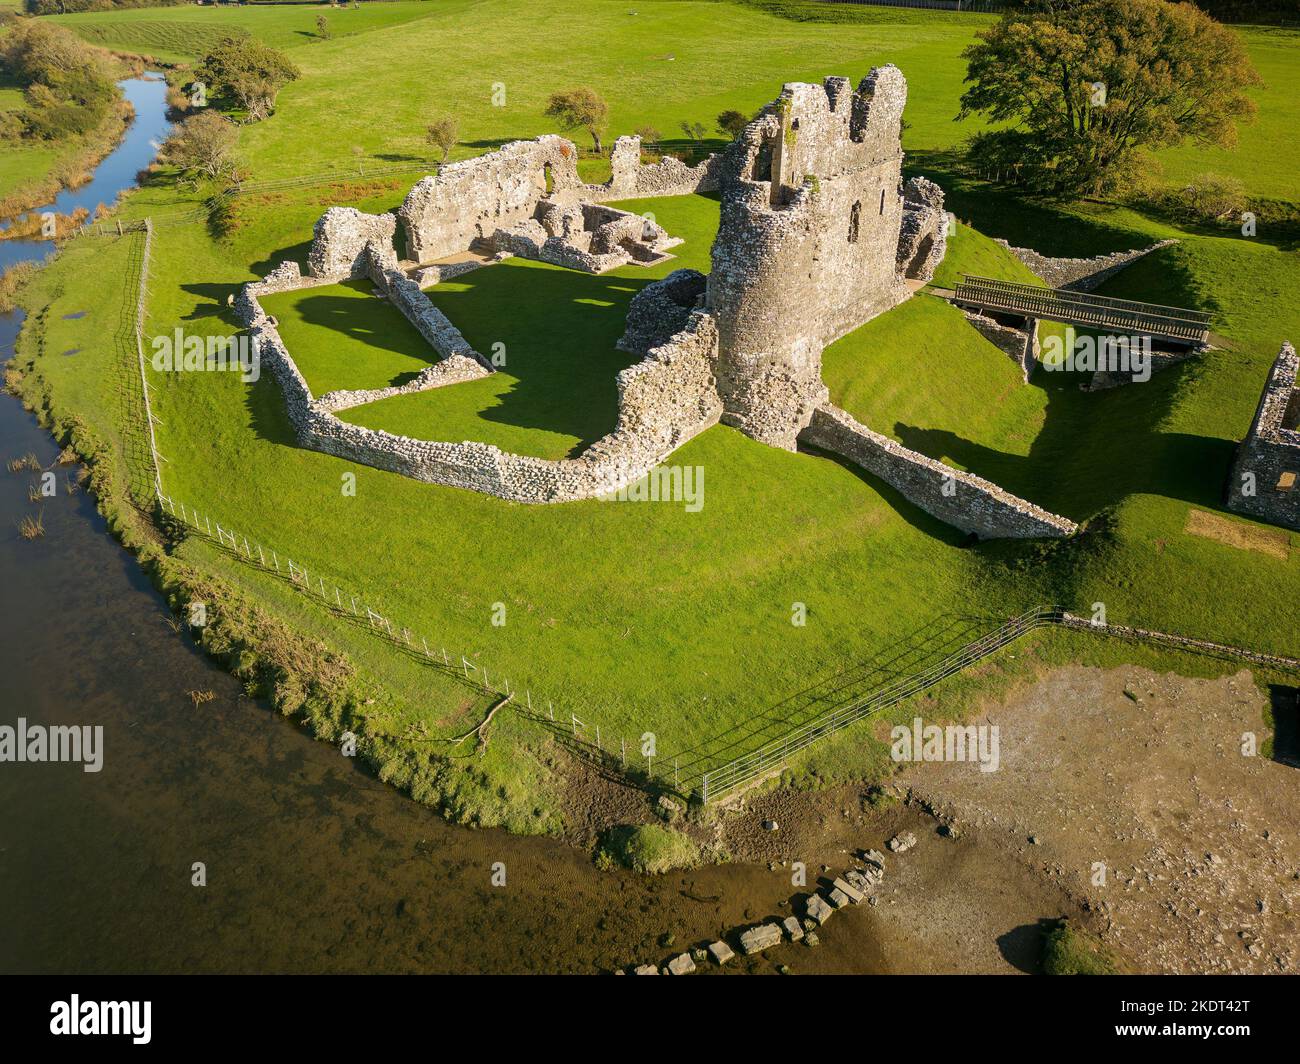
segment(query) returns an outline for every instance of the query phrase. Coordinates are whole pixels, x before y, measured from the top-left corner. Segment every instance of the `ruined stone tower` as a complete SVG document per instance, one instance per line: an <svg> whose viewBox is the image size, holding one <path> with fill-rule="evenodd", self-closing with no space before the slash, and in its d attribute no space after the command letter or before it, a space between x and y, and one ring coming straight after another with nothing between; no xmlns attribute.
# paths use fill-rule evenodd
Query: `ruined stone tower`
<svg viewBox="0 0 1300 1064"><path fill-rule="evenodd" d="M900 124L907 82L893 65L873 69L854 92L847 77L830 77L821 85L788 83L779 98L743 131L724 158L719 175L722 203L720 226L714 245L705 305L718 324L719 346L716 377L724 408L723 420L761 441L790 450L828 392L821 380L821 351L829 343L905 298L908 291L896 262L904 211L900 187Z"/></svg>

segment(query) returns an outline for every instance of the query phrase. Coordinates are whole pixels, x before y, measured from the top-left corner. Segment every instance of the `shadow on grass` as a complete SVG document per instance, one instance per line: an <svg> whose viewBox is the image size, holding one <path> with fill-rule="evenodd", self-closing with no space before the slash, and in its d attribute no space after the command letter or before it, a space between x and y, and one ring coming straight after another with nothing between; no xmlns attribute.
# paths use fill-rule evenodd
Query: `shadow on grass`
<svg viewBox="0 0 1300 1064"><path fill-rule="evenodd" d="M895 423L892 434L907 447L939 460L947 459L1044 508L1080 522L1134 494L1154 494L1221 510L1221 489L1227 478L1235 449L1232 441L1161 431L1159 427L1180 389L1185 388L1197 369L1191 362L1168 368L1145 383L1133 383L1100 392L1081 392L1078 387L1088 376L1040 370L1030 385L1047 393L1045 422L1026 455L1014 455L979 444L948 430ZM1213 351L1199 357L1214 358Z"/></svg>
<svg viewBox="0 0 1300 1064"><path fill-rule="evenodd" d="M380 351L390 351L428 364L439 358L420 334L390 302L373 295L374 283L367 278L340 282L339 286L357 294L351 297L329 294L329 287L308 290L296 303L296 311L304 323L333 331ZM414 378L419 370L397 373L389 380L371 386L375 387L400 385Z"/></svg>
<svg viewBox="0 0 1300 1064"><path fill-rule="evenodd" d="M946 208L959 219L967 222L986 235L1006 239L1012 246L1029 247L1049 256L1086 257L1148 246L1154 241L1151 234L1127 225L1081 214L1064 203L1034 197L1024 190L996 184L971 176L962 169L960 157L953 152L915 151L908 154L906 174L929 177L944 189Z"/></svg>
<svg viewBox="0 0 1300 1064"><path fill-rule="evenodd" d="M537 264L512 261L477 270L430 290L430 298L460 330L473 347L487 356L504 355L499 381L509 384L493 406L484 402L481 391L474 394L475 416L486 422L569 435L578 440L570 453L576 454L615 429L618 411L617 373L640 359L614 348L624 330L628 305L633 295L653 279L590 274ZM455 404L465 401L453 388L427 394L433 402Z"/></svg>

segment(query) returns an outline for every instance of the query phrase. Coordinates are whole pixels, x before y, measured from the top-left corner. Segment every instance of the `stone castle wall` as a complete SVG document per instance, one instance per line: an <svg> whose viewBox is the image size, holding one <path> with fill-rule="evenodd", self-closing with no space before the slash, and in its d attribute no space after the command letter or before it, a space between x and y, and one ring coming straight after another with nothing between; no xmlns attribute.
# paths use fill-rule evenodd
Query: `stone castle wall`
<svg viewBox="0 0 1300 1064"><path fill-rule="evenodd" d="M1037 276L1051 287L1082 291L1091 291L1137 260L1178 241L1170 239L1160 241L1146 248L1095 256L1091 258L1065 258L1045 256L1032 249L1012 246L1001 238L995 240L1018 258Z"/></svg>
<svg viewBox="0 0 1300 1064"><path fill-rule="evenodd" d="M521 503L545 503L600 497L639 480L682 444L719 420L721 409L713 376L717 337L712 320L699 313L679 333L649 352L644 360L618 374L619 414L616 429L575 458L555 461L508 453L488 444L423 441L346 423L334 416L334 412L391 395L441 386L484 375L488 371L467 355L455 351L404 386L368 391L336 391L315 399L274 324L258 302L262 294L333 283L333 279L301 277L296 264L284 264L264 281L242 286L235 309L249 329L260 356L284 395L287 414L301 446L427 482L474 490Z"/></svg>
<svg viewBox="0 0 1300 1064"><path fill-rule="evenodd" d="M675 196L717 190L722 155L713 155L692 168L674 157L665 156L656 164L641 164L641 138L637 136L622 136L617 139L611 153L612 177L594 199L624 199Z"/></svg>
<svg viewBox="0 0 1300 1064"><path fill-rule="evenodd" d="M895 66L875 68L854 92L847 78L827 78L823 85L788 84L774 105L747 126L724 156L720 173L722 204L720 226L714 245L706 305L718 320L720 343L718 379L728 421L760 441L790 449L815 409L827 399L821 376L821 352L827 344L908 296L896 264L903 210L899 187L902 155L898 137L907 84Z"/></svg>
<svg viewBox="0 0 1300 1064"><path fill-rule="evenodd" d="M438 174L425 177L412 188L397 212L406 234L405 257L421 264L463 251L476 241L490 238L498 229L509 228L532 217L541 199L576 197L584 187L577 174L577 149L569 140L549 134L530 141L518 141L481 156L441 167Z"/></svg>
<svg viewBox="0 0 1300 1064"><path fill-rule="evenodd" d="M803 443L846 457L899 491L906 499L940 520L983 539L1061 537L1071 535L1078 529L1074 522L1044 510L975 475L954 468L911 450L861 424L841 409L828 404L818 408L800 438Z"/></svg>
<svg viewBox="0 0 1300 1064"><path fill-rule="evenodd" d="M1289 342L1284 344L1270 371L1250 432L1239 445L1227 489L1227 506L1233 511L1300 531L1300 392L1297 388L1298 359L1295 349Z"/></svg>

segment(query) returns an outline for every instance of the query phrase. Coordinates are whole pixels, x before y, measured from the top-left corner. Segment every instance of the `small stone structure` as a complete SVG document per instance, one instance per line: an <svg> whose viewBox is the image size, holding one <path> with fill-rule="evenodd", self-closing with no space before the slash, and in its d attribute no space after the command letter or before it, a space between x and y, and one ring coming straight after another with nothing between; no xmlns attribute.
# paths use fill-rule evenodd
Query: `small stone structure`
<svg viewBox="0 0 1300 1064"><path fill-rule="evenodd" d="M1227 506L1233 511L1300 531L1300 391L1297 387L1298 358L1295 348L1289 342L1284 344L1271 369L1249 433L1239 446L1227 489Z"/></svg>
<svg viewBox="0 0 1300 1064"><path fill-rule="evenodd" d="M1038 322L1036 318L1005 315L998 316L985 312L962 310L966 319L984 337L1007 354L1021 370L1024 381L1028 382L1039 363L1040 345L1038 337Z"/></svg>
<svg viewBox="0 0 1300 1064"><path fill-rule="evenodd" d="M931 282L936 269L945 256L948 231L948 218L944 208L944 193L938 185L923 177L913 177L903 188L903 215L896 259L896 267L907 279Z"/></svg>
<svg viewBox="0 0 1300 1064"><path fill-rule="evenodd" d="M932 515L982 537L1068 535L1076 526L980 479L904 448L830 405L821 370L823 347L910 296L915 281L928 281L945 253L947 228L942 189L922 177L901 184L900 121L908 87L896 66L874 68L855 90L847 78L830 77L820 85L792 83L749 124L725 152L691 168L673 158L643 165L638 137L620 137L613 146L611 180L600 186L580 181L575 145L558 135L515 142L478 158L450 165L415 184L394 217L332 207L316 224L306 278L290 263L242 290L236 305L284 394L301 445L425 481L476 490L513 501L543 503L606 496L641 479L682 443L722 420L760 441L793 451L801 442L843 455L889 483ZM494 370L430 301L421 288L513 254L597 273L625 263L658 263L675 241L650 219L604 205L621 197L685 194L713 189L721 192L721 214L709 275L682 269L644 287L631 301L620 348L643 359L619 373L616 429L571 460L551 461L504 452L490 444L420 441L342 422L334 414L350 406L484 376ZM404 386L313 395L257 299L264 293L366 276L418 329L441 359ZM393 244L401 235L408 263L400 262Z"/></svg>

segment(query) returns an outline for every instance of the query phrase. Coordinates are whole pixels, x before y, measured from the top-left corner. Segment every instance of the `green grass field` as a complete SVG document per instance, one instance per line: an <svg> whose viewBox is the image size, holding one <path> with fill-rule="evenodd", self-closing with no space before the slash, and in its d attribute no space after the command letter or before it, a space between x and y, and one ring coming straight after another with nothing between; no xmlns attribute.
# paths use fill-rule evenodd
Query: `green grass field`
<svg viewBox="0 0 1300 1064"><path fill-rule="evenodd" d="M991 235L1058 254L1089 254L1177 235L1181 242L1119 275L1105 289L1114 295L1205 307L1233 344L1136 386L1088 395L1065 375L1040 373L1031 384L952 309L923 293L829 348L824 372L834 398L877 429L1090 526L1075 541L974 546L870 478L826 457L777 451L720 426L688 442L669 461L705 470L705 507L593 502L531 507L409 480L296 447L273 380L245 386L233 374L152 375L166 490L369 602L402 625L581 719L609 741L656 733L661 764L714 765L818 711L817 698L789 699L829 675L868 689L889 672L875 659L909 643L934 651L969 637L986 620L1040 602L1108 603L1110 618L1285 653L1300 653L1292 606L1300 565L1295 534L1287 561L1185 533L1191 507L1217 511L1233 445L1249 424L1266 371L1283 339L1300 336L1300 266L1295 249L1261 240L1179 231L1127 208L1025 204L1002 190L948 175L944 154L965 132L951 122L963 70L957 55L980 20L907 13L833 24L781 20L750 7L657 0L637 5L585 0L566 13L584 33L555 34L555 7L534 2L392 4L349 37L294 46L305 77L284 91L274 118L243 130L243 149L259 177L321 171L359 144L372 159L418 154L427 115L451 107L463 116L461 156L550 129L540 110L549 91L588 82L611 98L611 135L651 122L670 132L681 118L708 121L726 106L751 111L789 82L898 61L911 81L909 160L948 186L959 224L940 283L963 271L1024 275ZM431 289L431 295L481 352L504 342L507 365L494 377L347 411L349 420L432 439L477 439L556 458L611 429L623 309L638 286L676 266L705 266L718 211L712 199L641 202L687 243L659 270L628 268L598 278L517 260L488 267ZM330 203L391 210L410 181L349 184L243 198L225 236L195 222L157 229L147 331L237 332L226 297L285 257L303 261L314 218ZM121 240L81 241L40 277L25 299L41 320L22 340L55 396L129 451L129 366L104 340L122 320ZM380 690L366 726L397 737L414 724L450 735L482 708L458 683L197 536L177 553L235 582L352 658ZM355 285L269 299L313 388L383 386L419 369L428 354L390 308ZM469 816L530 831L553 826L558 812L542 730L513 719L511 738L457 768ZM147 14L210 29L235 23L283 44L315 20L312 11L153 9ZM1297 198L1295 175L1276 150L1243 136L1240 152L1217 163L1260 191ZM802 762L814 779L882 770L882 746L857 728ZM1294 82L1284 37L1246 31L1253 51L1280 49L1262 101L1261 128L1294 128ZM129 198L127 216L160 215L192 204L163 180ZM952 689L976 699L984 684L1023 676L1023 662L990 667ZM145 11L64 20L129 36ZM1206 169L1191 157L1168 159L1169 173ZM506 84L508 107L490 107L491 84ZM807 606L806 626L790 623L796 602ZM346 473L356 473L356 497L340 491ZM967 704L944 694L939 713Z"/></svg>

